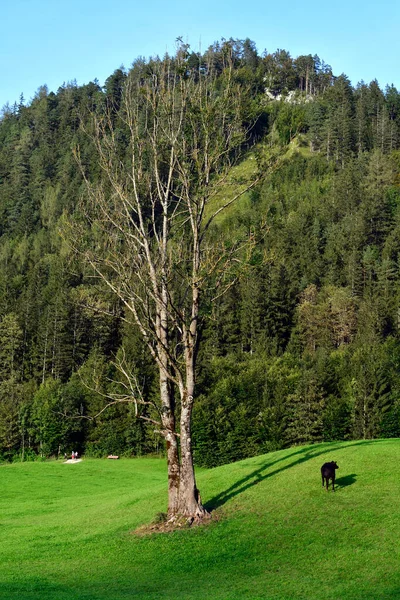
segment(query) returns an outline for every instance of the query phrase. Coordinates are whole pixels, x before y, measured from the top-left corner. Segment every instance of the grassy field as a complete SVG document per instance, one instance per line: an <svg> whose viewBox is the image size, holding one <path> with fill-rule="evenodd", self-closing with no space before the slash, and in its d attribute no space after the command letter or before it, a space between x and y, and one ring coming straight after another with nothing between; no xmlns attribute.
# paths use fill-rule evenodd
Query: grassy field
<svg viewBox="0 0 400 600"><path fill-rule="evenodd" d="M172 533L140 537L131 532L141 524L150 522L155 515L166 508L165 462L154 459L109 461L89 460L73 465L54 462L5 465L0 466L1 492L0 535L0 598L10 600L72 600L169 599L224 600L291 599L374 600L400 598L400 474L400 440L371 441L297 447L210 470L199 470L198 479L203 498L218 517L210 525ZM318 468L327 460L336 460L339 465L336 494L322 490Z"/></svg>

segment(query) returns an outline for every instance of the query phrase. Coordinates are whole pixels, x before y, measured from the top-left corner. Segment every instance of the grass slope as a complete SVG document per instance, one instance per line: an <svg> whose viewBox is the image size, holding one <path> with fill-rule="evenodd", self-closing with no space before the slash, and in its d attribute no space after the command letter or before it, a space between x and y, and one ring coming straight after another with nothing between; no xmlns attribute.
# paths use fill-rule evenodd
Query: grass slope
<svg viewBox="0 0 400 600"><path fill-rule="evenodd" d="M259 153L263 160L267 162L277 153L278 146L270 148L269 143L259 142L252 150L248 151L240 162L231 168L227 177L219 192L210 201L206 208L205 220L222 207L231 201L242 192L233 203L219 213L213 222L220 228L228 227L229 238L234 240L238 239L238 221L242 217L247 223L252 205L252 191L245 191L260 175L255 153ZM281 148L279 164L283 165L288 160L299 154L305 157L310 157L311 155L306 137L300 134L293 138L286 148ZM269 176L268 170L264 175Z"/></svg>
<svg viewBox="0 0 400 600"><path fill-rule="evenodd" d="M292 599L373 600L400 597L400 564L399 560L400 512L398 508L400 493L400 440L379 440L298 447L198 473L198 480L205 502L221 517L208 526L179 531L172 534L139 537L129 532L165 508L165 468L162 460L146 459L112 461L86 460L74 466L55 462L6 465L0 467L2 506L0 516L0 599L57 600L183 599L188 600ZM319 467L327 460L337 460L339 467L336 494L321 490Z"/></svg>

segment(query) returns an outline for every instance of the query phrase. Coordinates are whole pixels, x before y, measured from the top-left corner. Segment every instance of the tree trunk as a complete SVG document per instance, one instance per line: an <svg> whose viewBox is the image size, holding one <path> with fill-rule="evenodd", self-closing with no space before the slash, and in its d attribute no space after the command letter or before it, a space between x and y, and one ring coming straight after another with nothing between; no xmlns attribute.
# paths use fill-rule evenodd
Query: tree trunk
<svg viewBox="0 0 400 600"><path fill-rule="evenodd" d="M179 501L180 475L179 454L177 440L176 436L169 432L166 437L167 458L168 478L168 506L167 513L169 518L175 516L179 511L180 502Z"/></svg>
<svg viewBox="0 0 400 600"><path fill-rule="evenodd" d="M21 458L21 462L24 462L25 450L25 433L24 424L23 422L22 437L22 447Z"/></svg>
<svg viewBox="0 0 400 600"><path fill-rule="evenodd" d="M193 396L188 394L185 390L182 398L181 421L180 439L181 445L181 462L180 475L179 498L179 514L192 520L199 520L207 516L208 513L202 504L200 494L196 484L193 461L191 430L191 423L193 404Z"/></svg>
<svg viewBox="0 0 400 600"><path fill-rule="evenodd" d="M168 507L167 513L170 518L177 513L179 509L180 462L179 459L179 452L176 431L175 415L170 383L164 369L160 368L159 376L160 380L161 416L163 430L163 434L166 440L168 479ZM159 353L165 365L168 360L164 349L160 346ZM162 333L162 326L160 330L161 335L164 335L166 330Z"/></svg>
<svg viewBox="0 0 400 600"><path fill-rule="evenodd" d="M180 474L179 453L175 425L174 413L171 409L171 395L170 386L166 376L161 370L160 372L160 390L162 405L162 420L165 433L164 434L166 442L167 456L168 482L168 508L167 512L169 517L175 515L179 508L179 494Z"/></svg>

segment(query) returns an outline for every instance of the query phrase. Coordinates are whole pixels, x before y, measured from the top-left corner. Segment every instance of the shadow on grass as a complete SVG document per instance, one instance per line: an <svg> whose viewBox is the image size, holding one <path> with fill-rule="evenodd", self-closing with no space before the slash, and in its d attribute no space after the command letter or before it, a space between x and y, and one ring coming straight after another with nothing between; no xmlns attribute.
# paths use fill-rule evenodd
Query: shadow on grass
<svg viewBox="0 0 400 600"><path fill-rule="evenodd" d="M324 444L313 447L303 447L294 451L290 454L286 454L281 458L269 461L267 456L263 465L235 483L205 503L206 509L210 512L218 508L234 497L261 482L277 474L322 455L333 454L335 450L362 445L374 444L388 440L363 440L361 441L343 445L343 442ZM346 487L356 482L356 474L340 477L336 481L340 487ZM270 470L273 467L279 463L288 461L294 459L286 465Z"/></svg>
<svg viewBox="0 0 400 600"><path fill-rule="evenodd" d="M45 598L49 600L67 600L78 597L73 594L73 590L67 587L47 581L47 579L38 577L30 578L26 578L21 575L21 581L7 582L3 581L0 590L0 600L7 600L16 599L23 600L41 600Z"/></svg>
<svg viewBox="0 0 400 600"><path fill-rule="evenodd" d="M112 587L105 585L103 578L97 582L95 578L90 584L77 580L71 575L71 580L63 584L59 584L45 578L40 579L40 577L30 578L25 578L21 574L21 581L6 582L2 582L0 586L0 600L107 600L119 598L117 600L130 600L134 597L147 598L150 600L160 596L155 596L155 591L152 585L147 583L139 583L135 588L131 582L113 582Z"/></svg>
<svg viewBox="0 0 400 600"><path fill-rule="evenodd" d="M356 482L357 475L355 474L350 474L345 476L337 478L335 482L335 486L341 487L341 488L350 486Z"/></svg>

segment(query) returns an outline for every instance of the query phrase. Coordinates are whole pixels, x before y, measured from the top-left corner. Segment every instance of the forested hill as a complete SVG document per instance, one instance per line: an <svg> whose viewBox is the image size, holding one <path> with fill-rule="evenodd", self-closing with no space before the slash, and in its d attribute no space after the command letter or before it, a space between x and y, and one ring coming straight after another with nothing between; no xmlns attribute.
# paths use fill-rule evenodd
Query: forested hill
<svg viewBox="0 0 400 600"><path fill-rule="evenodd" d="M278 156L280 165L218 219L218 234L226 241L250 237L252 246L237 259L234 276L226 291L204 305L193 435L197 463L209 466L302 442L400 436L400 274L400 93L392 86L381 90L376 80L353 87L345 75L334 76L329 66L314 55L293 58L284 50L260 56L251 40L217 42L201 56L183 44L178 49L187 73L210 69L223 73L227 59L233 64L235 81L248 88L247 115L257 115L248 140L248 153L226 190L235 179L244 181L261 157ZM129 71L117 69L101 88L96 82L81 86L69 82L55 93L42 86L31 103L3 107L0 131L0 457L6 460L55 455L73 449L99 456L109 453L135 455L163 450L153 427L137 420L133 404L113 405L94 420L70 417L96 415L105 404L104 396L113 387L113 359L123 350L139 368L144 397L158 394L156 374L136 329L122 320L123 309L79 262L66 241L64 220L73 218L85 185L73 149L79 145L81 162L94 181L101 176L93 145L82 127L91 112L107 107L122 149L126 138L117 118L125 82L161 59L136 60Z"/></svg>

